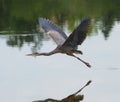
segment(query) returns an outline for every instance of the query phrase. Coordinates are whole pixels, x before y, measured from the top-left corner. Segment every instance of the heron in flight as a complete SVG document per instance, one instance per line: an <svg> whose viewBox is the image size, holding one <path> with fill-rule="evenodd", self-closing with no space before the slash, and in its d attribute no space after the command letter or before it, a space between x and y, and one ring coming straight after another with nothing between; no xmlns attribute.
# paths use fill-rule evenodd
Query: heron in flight
<svg viewBox="0 0 120 102"><path fill-rule="evenodd" d="M40 55L48 56L52 55L56 53L68 54L66 55L68 55L76 58L85 64L86 66L91 67L91 65L83 60L76 56L75 54L82 54L82 51L78 50L78 45L81 45L85 39L87 35L89 26L91 21L90 18L84 19L83 19L76 29L74 29L72 33L71 33L69 37L67 37L67 36L58 26L48 19L43 18L39 18L39 25L43 28L44 32L50 35L57 45L57 46L53 51L46 53L38 53L26 54L29 56L42 56Z"/></svg>

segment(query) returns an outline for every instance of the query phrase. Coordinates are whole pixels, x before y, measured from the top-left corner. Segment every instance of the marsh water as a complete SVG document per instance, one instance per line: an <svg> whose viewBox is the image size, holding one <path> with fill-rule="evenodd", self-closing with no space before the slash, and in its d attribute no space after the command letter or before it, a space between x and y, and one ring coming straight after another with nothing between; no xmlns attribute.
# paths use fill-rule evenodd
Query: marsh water
<svg viewBox="0 0 120 102"><path fill-rule="evenodd" d="M120 38L120 0L0 0L0 102L30 102L36 100L43 100L48 98L61 99L75 92L81 88L88 80L92 80L92 83L79 94L84 94L84 98L83 102L120 102ZM50 37L46 34L40 31L38 25L38 17L48 18L57 24L68 36L73 30L80 22L82 18L90 17L92 21L87 37L83 44L78 48L83 51L83 55L76 55L78 56L91 64L93 66L90 68L86 67L85 65L76 59L66 55L61 54L57 54L47 57L43 56L37 57L29 57L25 55L33 52L49 52L57 46Z"/></svg>

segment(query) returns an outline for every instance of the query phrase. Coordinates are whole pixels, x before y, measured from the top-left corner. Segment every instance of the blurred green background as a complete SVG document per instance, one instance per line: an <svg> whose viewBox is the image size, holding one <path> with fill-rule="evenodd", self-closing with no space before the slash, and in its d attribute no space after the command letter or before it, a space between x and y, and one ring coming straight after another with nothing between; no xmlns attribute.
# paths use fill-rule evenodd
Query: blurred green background
<svg viewBox="0 0 120 102"><path fill-rule="evenodd" d="M40 17L44 17L50 19L54 22L58 24L62 29L64 29L64 25L67 24L67 29L72 32L72 31L80 21L82 18L87 17L91 17L92 19L92 24L89 32L89 36L91 36L98 33L98 30L100 30L106 39L110 36L110 32L114 26L115 22L119 22L120 20L120 0L0 0L0 34L3 35L8 34L6 35L21 34L33 34L38 33L37 27L38 25L38 18ZM34 36L32 36L26 35L28 36L17 37L15 36L9 37L7 43L12 46L16 45L20 47L25 42L34 42ZM37 35L42 39L43 35L41 34ZM21 44L17 45L18 40L19 40ZM78 22L77 24L75 23Z"/></svg>

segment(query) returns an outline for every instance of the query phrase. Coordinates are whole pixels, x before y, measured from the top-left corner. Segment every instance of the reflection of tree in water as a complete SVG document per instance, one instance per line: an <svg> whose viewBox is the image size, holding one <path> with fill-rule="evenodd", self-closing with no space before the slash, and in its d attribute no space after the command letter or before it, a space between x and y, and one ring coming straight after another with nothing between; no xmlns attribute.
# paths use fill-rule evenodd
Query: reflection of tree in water
<svg viewBox="0 0 120 102"><path fill-rule="evenodd" d="M99 21L101 22L101 28L100 28L103 33L105 38L108 38L109 35L111 30L114 25L114 22L115 20L120 21L120 0L92 0L92 3L91 0L78 0L72 1L74 0L69 0L69 2L66 0L20 0L0 0L0 33L4 31L5 31L4 34L24 34L22 33L27 34L35 33L36 31L36 24L39 16L40 17L45 17L53 20L59 25L63 28L64 25L62 24L67 23L68 30L73 30L73 28L75 28L76 21L80 20L81 18L85 16L89 16L95 21L97 21L93 23L96 24L98 20ZM27 42L29 43L33 41L33 44L35 41L33 36L29 36L19 37L15 36L17 37L9 37L7 43L10 46L16 46L18 43L18 47L22 47L24 43L27 43L26 39L27 40L31 40ZM94 30L93 26L90 28ZM35 46L39 45L35 43ZM21 41L21 42L18 41L22 40ZM107 2L107 7L106 5ZM90 36L92 35L91 33ZM33 49L35 48L34 46Z"/></svg>
<svg viewBox="0 0 120 102"><path fill-rule="evenodd" d="M23 34L15 35L7 36L7 44L8 46L21 48L25 45L23 44L28 44L26 45L31 46L32 53L33 52L35 52L41 48L42 44L42 40L47 38L45 36L44 37L42 33L36 33L34 34Z"/></svg>
<svg viewBox="0 0 120 102"><path fill-rule="evenodd" d="M114 21L115 17L114 16L114 12L108 12L108 14L104 15L101 20L101 26L100 24L101 28L101 29L104 35L105 39L107 39L109 37L110 33L110 32L112 29L114 25Z"/></svg>
<svg viewBox="0 0 120 102"><path fill-rule="evenodd" d="M22 36L24 35L14 35L16 36L12 35L14 36L9 36L7 39L7 45L14 47L16 46L20 48L22 47L25 42L27 42L29 45L29 43L34 41L34 40L33 36L28 35Z"/></svg>
<svg viewBox="0 0 120 102"><path fill-rule="evenodd" d="M79 102L83 100L84 96L85 95L78 95L78 93L79 93L87 86L91 83L91 80L89 80L82 88L73 94L70 95L60 100L53 99L49 98L44 100L40 100L34 101L32 102Z"/></svg>

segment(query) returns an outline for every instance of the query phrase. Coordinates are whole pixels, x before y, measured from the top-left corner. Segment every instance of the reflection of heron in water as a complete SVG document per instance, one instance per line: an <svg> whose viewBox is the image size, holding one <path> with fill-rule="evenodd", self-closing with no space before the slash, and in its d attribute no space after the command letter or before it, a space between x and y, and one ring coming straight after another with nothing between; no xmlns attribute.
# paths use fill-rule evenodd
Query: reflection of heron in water
<svg viewBox="0 0 120 102"><path fill-rule="evenodd" d="M80 95L77 93L80 93L83 89L89 85L91 85L89 84L93 81L89 80L83 87L73 94L70 95L60 100L58 100L50 98L43 100L37 100L32 102L79 102L83 100L84 99L84 95Z"/></svg>
<svg viewBox="0 0 120 102"><path fill-rule="evenodd" d="M78 45L81 45L82 43L85 39L87 35L89 24L90 26L90 20L89 18L85 19L83 19L76 29L73 31L69 37L67 37L65 33L55 24L49 20L48 19L40 18L39 17L39 22L40 26L44 29L44 31L52 37L55 42L56 42L57 46L53 51L46 53L38 53L26 54L29 56L38 56L42 55L47 56L57 53L61 53L66 54L70 56L72 56L76 58L82 62L89 67L91 67L90 64L84 61L78 57L73 54L82 54L82 51L78 50L77 49Z"/></svg>

